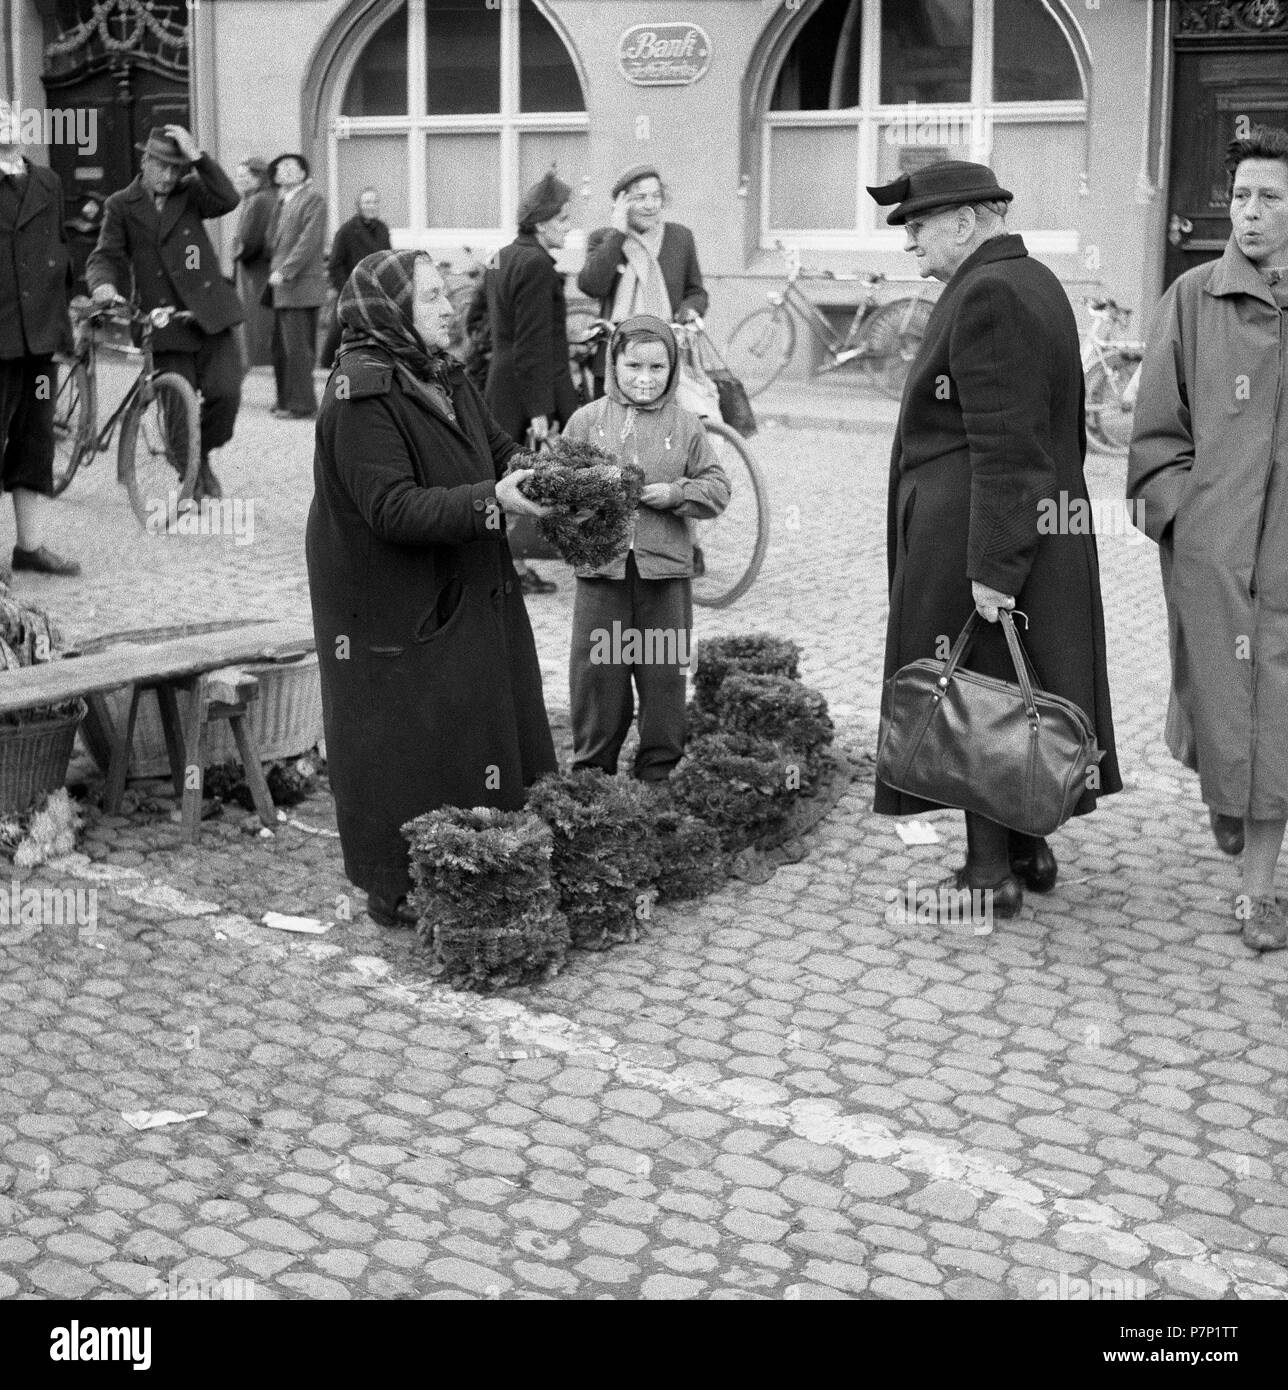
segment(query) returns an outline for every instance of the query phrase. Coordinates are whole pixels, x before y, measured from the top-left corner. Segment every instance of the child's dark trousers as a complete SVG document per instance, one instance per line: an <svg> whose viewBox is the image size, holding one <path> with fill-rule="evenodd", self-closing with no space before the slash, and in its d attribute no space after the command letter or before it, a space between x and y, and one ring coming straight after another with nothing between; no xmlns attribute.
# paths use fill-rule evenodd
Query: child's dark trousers
<svg viewBox="0 0 1288 1390"><path fill-rule="evenodd" d="M685 668L693 625L690 579L642 580L632 551L627 555L625 579L578 579L573 616L570 667L571 713L574 742L573 768L599 768L613 775L634 714L632 682L638 691L640 740L633 771L641 781L664 781L683 755L685 726ZM627 662L633 645L643 660Z"/></svg>

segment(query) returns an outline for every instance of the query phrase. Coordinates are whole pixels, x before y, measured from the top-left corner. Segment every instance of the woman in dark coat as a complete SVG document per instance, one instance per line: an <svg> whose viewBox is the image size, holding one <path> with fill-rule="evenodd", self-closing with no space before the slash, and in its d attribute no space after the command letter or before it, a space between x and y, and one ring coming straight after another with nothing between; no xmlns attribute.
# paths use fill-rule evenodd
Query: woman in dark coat
<svg viewBox="0 0 1288 1390"><path fill-rule="evenodd" d="M339 296L354 267L367 256L377 251L391 249L391 235L387 224L379 218L380 200L378 190L369 186L360 192L356 201L356 214L339 228L334 238L327 262L328 287L327 298L330 322L327 327L319 362L329 370L332 365L339 346L342 330L336 311Z"/></svg>
<svg viewBox="0 0 1288 1390"><path fill-rule="evenodd" d="M267 165L263 159L252 157L238 165L233 181L242 199L232 254L235 268L235 284L245 312L244 333L246 367L271 365L273 311L261 303L271 267L271 255L267 239L277 196L267 180Z"/></svg>
<svg viewBox="0 0 1288 1390"><path fill-rule="evenodd" d="M872 192L880 203L904 201L888 221L905 225L923 274L946 280L905 387L892 457L888 525L890 597L884 676L917 659L943 657L975 608L987 619L967 654L965 666L1013 683L1016 675L997 618L998 607L1019 608L1029 619L1019 632L1043 688L1075 702L1089 716L1104 756L1075 813L1093 811L1098 795L1121 790L1112 725L1095 536L1086 521L1084 392L1077 331L1069 301L1055 274L1029 257L1021 237L1004 233L1008 193L985 166L955 161L925 168ZM1047 842L1014 833L981 816L967 813L968 859L956 886L992 890L995 915L1012 916L1022 901L1021 882L1036 892L1050 891L1058 869ZM878 781L875 811L905 816L937 807Z"/></svg>
<svg viewBox="0 0 1288 1390"><path fill-rule="evenodd" d="M387 251L368 256L354 270L337 305L343 333L340 355L326 388L317 427L314 498L307 525L306 551L321 675L327 752L346 874L367 892L371 914L384 923L408 918L409 851L400 826L422 812L443 806L520 808L527 785L556 767L534 640L505 539L501 513L541 515L516 489L528 471L503 474L516 445L499 428L456 361L444 353L453 312L432 259L423 253Z"/></svg>
<svg viewBox="0 0 1288 1390"><path fill-rule="evenodd" d="M569 204L571 189L549 172L522 198L518 212L519 234L513 242L502 248L484 276L493 349L484 399L500 426L517 441L525 441L530 430L538 445L567 421L580 404L572 382L566 333L566 312L563 282L551 252L563 246L570 225ZM525 593L551 592L557 587L520 563L518 567ZM516 548L528 529L521 527L515 539Z"/></svg>

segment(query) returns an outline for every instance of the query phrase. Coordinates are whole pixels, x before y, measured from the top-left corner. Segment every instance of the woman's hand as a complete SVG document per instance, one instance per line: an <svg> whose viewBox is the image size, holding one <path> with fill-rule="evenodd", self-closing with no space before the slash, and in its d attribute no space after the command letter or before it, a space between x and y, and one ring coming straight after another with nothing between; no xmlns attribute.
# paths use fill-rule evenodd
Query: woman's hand
<svg viewBox="0 0 1288 1390"><path fill-rule="evenodd" d="M972 580L972 596L979 614L988 622L995 623L999 620L999 609L1013 609L1015 605L1015 598Z"/></svg>
<svg viewBox="0 0 1288 1390"><path fill-rule="evenodd" d="M642 490L640 499L641 505L654 509L669 509L672 504L672 492L670 484L664 483L645 484Z"/></svg>
<svg viewBox="0 0 1288 1390"><path fill-rule="evenodd" d="M629 214L630 202L625 189L617 195L614 201L611 217L611 227L624 235L629 231Z"/></svg>
<svg viewBox="0 0 1288 1390"><path fill-rule="evenodd" d="M532 502L519 491L519 484L532 475L533 469L520 469L505 475L497 484L495 494L498 504L509 514L542 517L550 514L551 508Z"/></svg>

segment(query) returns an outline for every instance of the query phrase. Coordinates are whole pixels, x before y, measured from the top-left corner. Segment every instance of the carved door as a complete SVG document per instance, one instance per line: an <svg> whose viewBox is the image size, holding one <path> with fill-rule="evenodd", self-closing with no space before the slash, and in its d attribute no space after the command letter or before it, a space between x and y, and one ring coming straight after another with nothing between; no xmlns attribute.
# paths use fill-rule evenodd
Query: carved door
<svg viewBox="0 0 1288 1390"><path fill-rule="evenodd" d="M1175 11L1171 142L1165 284L1187 269L1222 255L1230 234L1228 179L1223 163L1227 144L1255 123L1288 127L1288 0L1180 0Z"/></svg>

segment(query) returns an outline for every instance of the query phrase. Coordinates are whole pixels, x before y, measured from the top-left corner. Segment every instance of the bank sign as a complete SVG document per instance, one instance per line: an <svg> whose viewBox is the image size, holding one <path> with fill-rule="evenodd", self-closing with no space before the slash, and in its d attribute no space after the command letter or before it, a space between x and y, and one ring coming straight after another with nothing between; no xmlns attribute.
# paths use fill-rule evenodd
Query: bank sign
<svg viewBox="0 0 1288 1390"><path fill-rule="evenodd" d="M635 85L689 85L704 76L709 69L711 57L711 40L699 25L686 22L664 23L634 25L623 33L618 43L618 66L624 78Z"/></svg>

